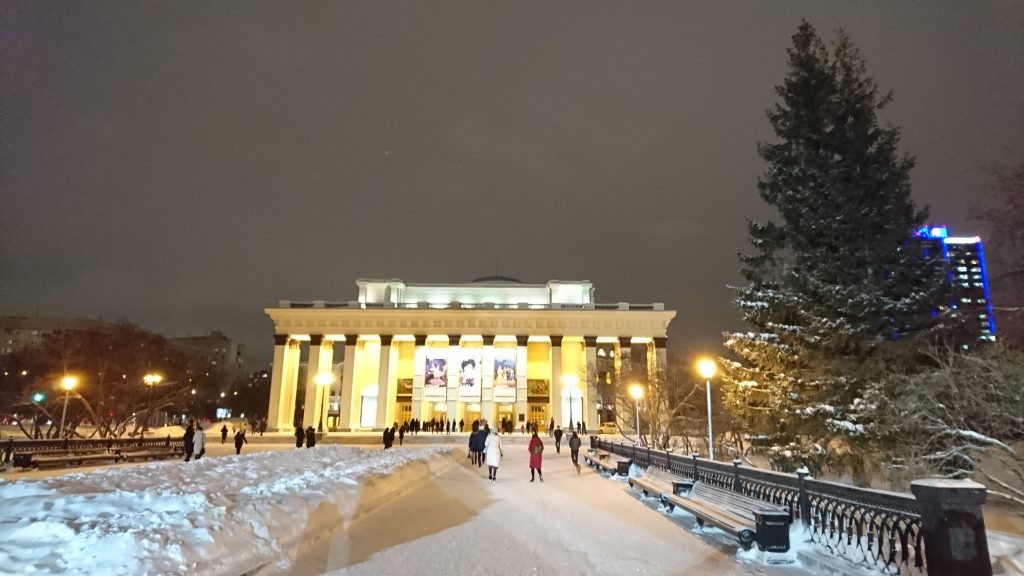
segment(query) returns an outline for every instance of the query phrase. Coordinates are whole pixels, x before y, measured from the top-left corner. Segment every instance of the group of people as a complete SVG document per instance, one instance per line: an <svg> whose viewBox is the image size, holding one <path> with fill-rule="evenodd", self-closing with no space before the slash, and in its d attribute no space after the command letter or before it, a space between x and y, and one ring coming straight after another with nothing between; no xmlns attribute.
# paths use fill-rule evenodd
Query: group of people
<svg viewBox="0 0 1024 576"><path fill-rule="evenodd" d="M185 456L184 461L187 462L193 459L198 460L206 453L206 435L204 430L202 424L194 420L190 420L183 435L183 443ZM235 428L234 443L236 454L240 454L243 445L249 442L245 436L245 427ZM226 424L221 427L221 444L225 443L228 433L228 428Z"/></svg>
<svg viewBox="0 0 1024 576"><path fill-rule="evenodd" d="M491 429L486 422L480 427L478 422L474 422L468 445L469 451L468 456L472 463L480 467L485 463L488 468L488 481L494 483L503 453L498 429ZM530 456L529 464L531 475L530 483L537 479L544 483L542 470L544 443L535 429L531 431L532 436L528 445ZM579 474L581 469L578 458L579 452L582 445L582 441L577 431L571 431L568 443L572 463ZM561 441L564 433L559 425L554 430L556 453L560 453Z"/></svg>
<svg viewBox="0 0 1024 576"><path fill-rule="evenodd" d="M464 431L465 421L460 419L457 423L454 419L433 418L429 421L421 421L415 418L402 423L408 433L417 434L421 431L426 432L431 432L437 434L441 433L450 434L454 432L460 433Z"/></svg>
<svg viewBox="0 0 1024 576"><path fill-rule="evenodd" d="M304 430L299 426L297 426L294 434L296 441L296 448L302 448L304 443L307 448L313 448L316 444L317 440L316 435L316 431L311 425Z"/></svg>

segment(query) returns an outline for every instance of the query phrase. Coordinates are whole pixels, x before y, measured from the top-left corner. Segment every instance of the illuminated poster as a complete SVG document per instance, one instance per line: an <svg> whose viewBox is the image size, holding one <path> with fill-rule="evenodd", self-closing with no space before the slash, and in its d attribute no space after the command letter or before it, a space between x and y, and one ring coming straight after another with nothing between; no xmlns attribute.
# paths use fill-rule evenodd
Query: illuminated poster
<svg viewBox="0 0 1024 576"><path fill-rule="evenodd" d="M447 393L447 379L446 372L447 370L446 349L432 349L428 348L426 352L426 359L424 381L424 399L430 401L445 401Z"/></svg>
<svg viewBox="0 0 1024 576"><path fill-rule="evenodd" d="M482 374L482 349L470 349L463 349L458 366L458 378L460 395L460 400L465 401L474 401L479 402L481 398Z"/></svg>
<svg viewBox="0 0 1024 576"><path fill-rule="evenodd" d="M494 377L493 381L494 391L494 401L502 403L516 402L516 358L517 350L513 348L494 348Z"/></svg>

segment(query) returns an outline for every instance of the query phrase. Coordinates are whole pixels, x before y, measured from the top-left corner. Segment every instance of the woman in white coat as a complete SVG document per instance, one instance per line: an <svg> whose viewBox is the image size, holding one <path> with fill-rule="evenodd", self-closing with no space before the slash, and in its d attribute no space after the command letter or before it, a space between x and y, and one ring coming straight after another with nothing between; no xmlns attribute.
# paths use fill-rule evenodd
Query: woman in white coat
<svg viewBox="0 0 1024 576"><path fill-rule="evenodd" d="M497 470L500 464L501 457L503 456L500 438L497 429L492 429L489 436L485 439L484 451L486 455L486 464L488 465L489 479L492 484L495 482Z"/></svg>

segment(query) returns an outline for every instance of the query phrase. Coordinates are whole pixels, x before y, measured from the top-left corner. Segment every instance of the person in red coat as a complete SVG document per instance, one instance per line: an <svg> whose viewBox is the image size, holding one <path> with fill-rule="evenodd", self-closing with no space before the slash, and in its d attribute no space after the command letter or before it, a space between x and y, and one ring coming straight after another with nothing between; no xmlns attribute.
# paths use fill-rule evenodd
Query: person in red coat
<svg viewBox="0 0 1024 576"><path fill-rule="evenodd" d="M542 465L542 456L544 445L536 431L534 431L528 447L530 454L530 460L531 478L530 482L534 482L534 473L536 470L536 475L539 476L541 482L543 482L543 478L541 469Z"/></svg>

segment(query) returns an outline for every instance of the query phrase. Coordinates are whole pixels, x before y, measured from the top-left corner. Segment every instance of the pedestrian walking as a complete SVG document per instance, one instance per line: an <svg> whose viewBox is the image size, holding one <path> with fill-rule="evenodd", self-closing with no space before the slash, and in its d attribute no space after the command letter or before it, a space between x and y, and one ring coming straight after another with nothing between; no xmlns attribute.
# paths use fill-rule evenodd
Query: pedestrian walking
<svg viewBox="0 0 1024 576"><path fill-rule="evenodd" d="M398 433L400 446L403 445L404 441L404 437L406 433L406 423L403 423L399 429Z"/></svg>
<svg viewBox="0 0 1024 576"><path fill-rule="evenodd" d="M240 430L235 433L234 439L234 443L236 450L236 455L239 455L242 447L247 441L244 430Z"/></svg>
<svg viewBox="0 0 1024 576"><path fill-rule="evenodd" d="M195 460L198 461L205 453L205 433L201 425L197 425L193 439L193 448L195 455Z"/></svg>
<svg viewBox="0 0 1024 576"><path fill-rule="evenodd" d="M221 442L223 445L226 441L226 438L228 434L228 428L226 424L222 426L221 433Z"/></svg>
<svg viewBox="0 0 1024 576"><path fill-rule="evenodd" d="M195 430L192 422L190 421L183 435L183 448L185 455L184 461L187 462L191 460L194 452L194 442Z"/></svg>
<svg viewBox="0 0 1024 576"><path fill-rule="evenodd" d="M582 442L578 435L574 430L568 442L572 462L575 466L578 474L580 473L580 466L578 459L579 452Z"/></svg>
<svg viewBox="0 0 1024 576"><path fill-rule="evenodd" d="M541 482L543 482L542 469L542 456L544 445L537 432L534 431L528 447L530 454L530 464L531 478L530 482L534 482L535 474L539 477Z"/></svg>
<svg viewBox="0 0 1024 576"><path fill-rule="evenodd" d="M492 485L496 480L496 474L503 454L501 446L500 436L498 434L498 429L493 429L485 442L486 463L488 467L489 479Z"/></svg>
<svg viewBox="0 0 1024 576"><path fill-rule="evenodd" d="M385 451L393 446L393 432L391 428L385 428L382 435L382 439Z"/></svg>
<svg viewBox="0 0 1024 576"><path fill-rule="evenodd" d="M553 434L555 427L555 425L554 418L551 418L549 425L547 429L548 436L551 437Z"/></svg>
<svg viewBox="0 0 1024 576"><path fill-rule="evenodd" d="M315 429L310 425L305 432L305 439L307 448L313 448L316 444L316 433Z"/></svg>
<svg viewBox="0 0 1024 576"><path fill-rule="evenodd" d="M305 440L305 434L301 427L297 426L295 430L296 448L302 448Z"/></svg>
<svg viewBox="0 0 1024 576"><path fill-rule="evenodd" d="M13 435L8 437L7 441L5 443L4 452L3 463L8 463L12 461L12 457L14 449L14 440Z"/></svg>
<svg viewBox="0 0 1024 576"><path fill-rule="evenodd" d="M266 419L261 419L259 426L260 426L259 433L260 431L260 436L263 436L266 430L267 426L267 424Z"/></svg>
<svg viewBox="0 0 1024 576"><path fill-rule="evenodd" d="M555 427L554 435L555 439L556 453L560 453L561 440L563 436L563 431L560 426Z"/></svg>

